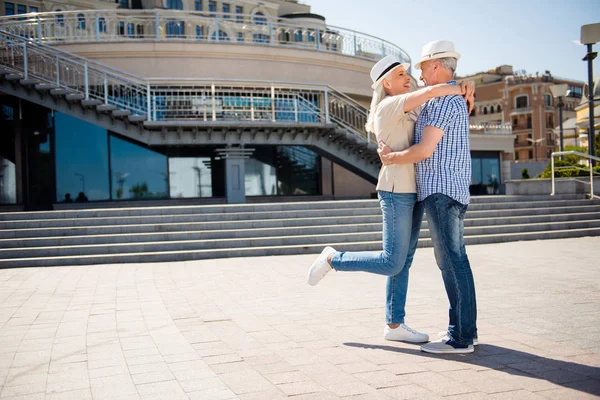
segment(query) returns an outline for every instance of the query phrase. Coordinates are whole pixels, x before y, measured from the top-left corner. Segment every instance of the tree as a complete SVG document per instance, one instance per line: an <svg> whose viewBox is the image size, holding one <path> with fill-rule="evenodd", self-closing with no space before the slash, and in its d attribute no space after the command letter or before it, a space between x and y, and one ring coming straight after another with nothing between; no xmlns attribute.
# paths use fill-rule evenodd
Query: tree
<svg viewBox="0 0 600 400"><path fill-rule="evenodd" d="M530 179L530 176L529 176L527 168L524 168L522 171L521 175L522 179Z"/></svg>

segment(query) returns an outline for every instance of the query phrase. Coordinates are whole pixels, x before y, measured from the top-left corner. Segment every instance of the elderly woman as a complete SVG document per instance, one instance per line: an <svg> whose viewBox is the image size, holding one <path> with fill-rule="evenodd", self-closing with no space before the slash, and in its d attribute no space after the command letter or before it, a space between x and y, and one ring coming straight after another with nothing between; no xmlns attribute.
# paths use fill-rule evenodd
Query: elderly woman
<svg viewBox="0 0 600 400"><path fill-rule="evenodd" d="M409 271L417 245L423 212L421 205L417 203L415 172L413 164L391 164L382 166L378 179L377 190L383 218L383 251L349 252L340 252L329 246L325 248L311 267L308 273L308 283L315 286L330 270L343 271L363 271L387 276L386 297L386 324L384 331L384 339L420 343L430 340L427 334L417 332L404 323ZM399 62L394 56L387 56L378 62L371 70L373 96L365 130L375 133L378 142L383 142L394 151L404 150L412 145L416 118L422 105L432 98L453 95L464 96L472 105L473 83L457 85L445 84L430 86L410 93L411 78L408 72L409 64Z"/></svg>

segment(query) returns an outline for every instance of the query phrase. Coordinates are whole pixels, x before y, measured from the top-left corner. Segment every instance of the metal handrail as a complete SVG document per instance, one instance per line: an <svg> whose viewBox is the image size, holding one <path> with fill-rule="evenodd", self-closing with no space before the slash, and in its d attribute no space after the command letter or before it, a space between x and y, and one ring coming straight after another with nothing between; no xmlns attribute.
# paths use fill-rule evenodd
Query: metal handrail
<svg viewBox="0 0 600 400"><path fill-rule="evenodd" d="M561 152L553 152L551 155L551 162L552 184L552 190L551 195L555 195L555 167L554 156L575 155L587 159L588 161L590 176L590 199L594 199L593 176L594 178L593 165L593 161L600 161L600 157L593 156L588 154L575 151L563 151Z"/></svg>
<svg viewBox="0 0 600 400"><path fill-rule="evenodd" d="M245 14L193 11L104 9L33 13L0 17L0 28L35 41L54 44L64 44L94 42L139 41L183 41L227 43L238 45L258 45L291 48L300 48L324 52L331 52L369 60L377 60L387 55L394 55L403 61L410 63L410 57L406 51L386 40L364 33L330 25L311 23L302 23L297 20L273 16L260 16Z"/></svg>
<svg viewBox="0 0 600 400"><path fill-rule="evenodd" d="M85 100L98 100L102 103L143 116L150 122L179 121L187 120L202 121L278 121L308 124L327 124L332 122L345 129L346 134L362 139L369 138L363 128L366 117L366 108L330 86L324 84L233 80L227 81L211 79L143 78L68 52L0 30L0 66L22 76L26 80L46 83L52 88L60 88L72 93L82 93Z"/></svg>

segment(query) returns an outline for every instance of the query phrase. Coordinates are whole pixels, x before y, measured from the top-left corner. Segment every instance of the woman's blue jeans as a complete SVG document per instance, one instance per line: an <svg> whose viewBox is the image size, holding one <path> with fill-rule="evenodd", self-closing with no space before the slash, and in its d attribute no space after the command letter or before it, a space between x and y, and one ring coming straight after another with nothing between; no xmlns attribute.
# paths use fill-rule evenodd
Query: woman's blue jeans
<svg viewBox="0 0 600 400"><path fill-rule="evenodd" d="M386 288L386 323L391 324L397 324L404 323L406 301L410 268L418 242L419 233L423 216L423 206L417 202L416 194L410 193L393 193L379 190L378 194L383 218L383 251L347 252L337 252L332 255L331 265L337 271L363 271L388 276Z"/></svg>

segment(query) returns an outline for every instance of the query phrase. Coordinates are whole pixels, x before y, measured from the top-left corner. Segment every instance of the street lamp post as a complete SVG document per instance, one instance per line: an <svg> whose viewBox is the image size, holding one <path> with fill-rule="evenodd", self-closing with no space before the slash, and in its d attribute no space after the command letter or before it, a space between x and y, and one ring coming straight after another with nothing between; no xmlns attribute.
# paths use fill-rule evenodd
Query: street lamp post
<svg viewBox="0 0 600 400"><path fill-rule="evenodd" d="M538 161L537 154L537 144L545 140L544 138L536 139L531 139L527 138L527 140L533 144L535 160L536 162Z"/></svg>
<svg viewBox="0 0 600 400"><path fill-rule="evenodd" d="M596 23L592 24L584 25L581 28L581 37L580 41L582 44L587 46L587 53L583 60L583 61L587 61L588 67L588 84L589 116L589 123L588 152L590 156L595 156L594 142L595 138L594 133L594 93L593 70L593 60L597 57L597 52L593 52L593 45L600 41L600 23Z"/></svg>
<svg viewBox="0 0 600 400"><path fill-rule="evenodd" d="M563 116L562 112L564 105L564 97L568 96L569 92L568 88L568 84L557 84L559 85L554 85L549 88L551 92L552 96L558 100L558 104L557 105L559 109L559 144L560 152L564 152L563 137Z"/></svg>

